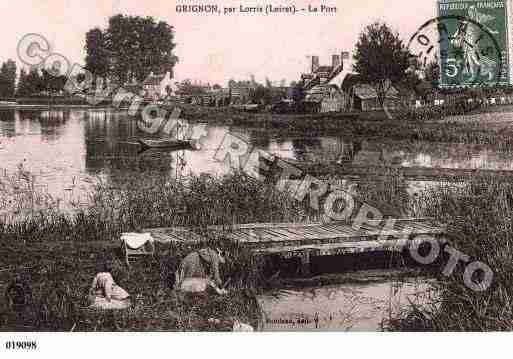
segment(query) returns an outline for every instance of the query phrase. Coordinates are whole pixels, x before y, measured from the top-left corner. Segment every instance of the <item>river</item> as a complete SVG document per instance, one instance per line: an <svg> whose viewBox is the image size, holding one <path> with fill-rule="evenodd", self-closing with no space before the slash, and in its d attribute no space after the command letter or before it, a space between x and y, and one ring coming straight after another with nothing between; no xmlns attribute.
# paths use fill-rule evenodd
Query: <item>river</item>
<svg viewBox="0 0 513 359"><path fill-rule="evenodd" d="M402 311L406 310L411 303L421 307L430 303L434 295L434 291L430 286L428 280L416 278L407 278L400 280L386 279L387 271L379 271L383 279L364 282L355 281L342 284L289 290L279 290L267 293L258 297L258 303L263 314L262 323L262 331L310 331L314 330L325 331L380 331L387 327L388 320ZM371 277L373 273L360 272L359 277Z"/></svg>
<svg viewBox="0 0 513 359"><path fill-rule="evenodd" d="M207 124L202 150L173 152L149 150L141 153L137 139L150 136L138 128L136 122L123 111L73 109L45 111L19 110L0 110L0 152L1 168L0 179L4 181L18 173L31 173L35 190L45 191L53 198L59 198L64 205L77 197L81 201L99 178L107 183L124 174L124 169L135 164L148 168L159 168L163 176L174 177L205 173L220 175L229 173L230 168L214 159L215 154L227 132L247 138L251 145L279 156L300 161L332 162L349 155L354 163L374 165L385 162L407 167L460 168L513 170L513 153L500 151L492 146L394 141L346 138L338 135L312 137L307 133L293 138L240 127L233 127ZM416 281L400 283L385 279L377 281L282 291L260 296L259 301L266 316L264 330L298 330L311 329L334 330L379 330L383 321L391 310L398 310L413 297L418 298L426 288L426 284ZM410 194L434 183L409 181L406 185ZM9 212L9 206L4 203L0 211Z"/></svg>
<svg viewBox="0 0 513 359"><path fill-rule="evenodd" d="M220 175L228 173L230 168L218 161L214 157L226 134L230 132L247 138L252 146L283 157L298 160L325 162L335 161L350 153L353 163L374 165L387 162L406 167L460 168L513 170L513 153L500 151L492 146L417 142L358 140L336 136L311 137L308 133L292 138L245 128L216 125L206 125L206 136L202 141L203 145L201 151L180 151L176 152L151 150L141 153L137 138L152 137L139 129L135 121L122 111L98 110L62 110L42 111L20 110L0 110L0 151L1 167L4 175L15 173L20 167L34 175L35 187L43 189L54 198L60 198L65 202L71 195L79 196L88 189L96 177L108 182L112 177L122 175L124 166L143 163L146 168L161 168L163 175L174 177L205 173ZM410 193L422 188L426 183L410 181L406 184Z"/></svg>

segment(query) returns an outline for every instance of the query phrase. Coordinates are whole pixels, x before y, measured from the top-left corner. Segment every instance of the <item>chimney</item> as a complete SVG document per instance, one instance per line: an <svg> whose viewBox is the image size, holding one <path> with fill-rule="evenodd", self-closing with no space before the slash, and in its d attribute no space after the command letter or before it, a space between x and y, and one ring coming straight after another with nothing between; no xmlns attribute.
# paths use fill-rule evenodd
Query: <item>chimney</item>
<svg viewBox="0 0 513 359"><path fill-rule="evenodd" d="M343 68L344 66L344 60L349 60L350 55L349 52L345 52L345 51L341 53L341 64Z"/></svg>
<svg viewBox="0 0 513 359"><path fill-rule="evenodd" d="M334 70L340 66L341 64L341 56L336 54L334 55L332 55L332 66Z"/></svg>
<svg viewBox="0 0 513 359"><path fill-rule="evenodd" d="M312 73L315 73L319 67L319 56L312 56Z"/></svg>

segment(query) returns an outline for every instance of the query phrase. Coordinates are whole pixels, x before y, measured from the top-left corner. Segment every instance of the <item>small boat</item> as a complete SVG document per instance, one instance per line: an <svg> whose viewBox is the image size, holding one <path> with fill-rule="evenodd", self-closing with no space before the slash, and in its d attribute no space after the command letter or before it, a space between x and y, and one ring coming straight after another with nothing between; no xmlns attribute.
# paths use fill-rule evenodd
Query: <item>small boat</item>
<svg viewBox="0 0 513 359"><path fill-rule="evenodd" d="M139 139L138 141L143 148L144 149L156 148L171 149L196 149L196 145L195 145L194 141L188 140L177 140L165 139L157 140Z"/></svg>
<svg viewBox="0 0 513 359"><path fill-rule="evenodd" d="M252 112L256 112L260 109L260 105L256 104L246 104L242 105L233 105L232 107L236 109L241 111Z"/></svg>

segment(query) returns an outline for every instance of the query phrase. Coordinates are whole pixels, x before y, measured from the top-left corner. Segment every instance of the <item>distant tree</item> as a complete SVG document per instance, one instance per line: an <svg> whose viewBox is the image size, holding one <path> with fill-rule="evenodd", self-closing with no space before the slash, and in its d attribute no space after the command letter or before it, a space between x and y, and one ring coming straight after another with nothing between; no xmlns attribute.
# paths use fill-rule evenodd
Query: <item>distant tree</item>
<svg viewBox="0 0 513 359"><path fill-rule="evenodd" d="M0 71L0 97L12 97L15 95L16 77L16 69L17 71L16 63L10 59L2 64Z"/></svg>
<svg viewBox="0 0 513 359"><path fill-rule="evenodd" d="M230 79L228 82L228 87L231 88L235 87L237 84L237 83L234 79Z"/></svg>
<svg viewBox="0 0 513 359"><path fill-rule="evenodd" d="M30 96L38 92L45 90L45 86L43 83L42 77L39 72L39 71L36 67L32 67L27 75L26 71L23 69L21 70L20 75L17 92L17 96Z"/></svg>
<svg viewBox="0 0 513 359"><path fill-rule="evenodd" d="M424 76L422 69L422 67L420 63L416 57L411 57L409 60L409 64L408 68L404 71L404 76L397 81L398 85L403 89L407 89L409 91L413 91L417 92L417 87L422 83Z"/></svg>
<svg viewBox="0 0 513 359"><path fill-rule="evenodd" d="M270 102L271 92L270 94L270 89L261 85L259 85L255 88L250 90L249 98L252 103L259 104L265 104Z"/></svg>
<svg viewBox="0 0 513 359"><path fill-rule="evenodd" d="M305 96L305 92L303 86L302 87L301 83L296 83L292 84L291 82L292 94L292 100L297 103L298 103L304 100Z"/></svg>
<svg viewBox="0 0 513 359"><path fill-rule="evenodd" d="M212 88L215 90L223 89L222 88L222 86L218 84L214 84Z"/></svg>
<svg viewBox="0 0 513 359"><path fill-rule="evenodd" d="M281 89L274 88L269 86L257 85L255 88L250 90L250 98L251 102L265 105L275 103L281 100L287 96L286 91L282 91Z"/></svg>
<svg viewBox="0 0 513 359"><path fill-rule="evenodd" d="M51 95L55 95L63 91L67 80L67 77L64 75L60 75L56 73L52 73L44 68L42 71L41 81L44 87L44 91L47 91Z"/></svg>
<svg viewBox="0 0 513 359"><path fill-rule="evenodd" d="M383 105L387 94L392 84L401 81L404 77L409 65L410 54L398 34L393 32L389 26L384 23L377 22L367 26L359 36L354 57L354 61L353 70L359 73L363 81L369 83L376 91L379 103Z"/></svg>
<svg viewBox="0 0 513 359"><path fill-rule="evenodd" d="M179 91L187 95L200 95L205 93L205 89L201 86L193 84L191 80L187 79L177 84Z"/></svg>
<svg viewBox="0 0 513 359"><path fill-rule="evenodd" d="M424 80L430 83L432 83L431 84L433 88L437 88L439 84L440 72L440 67L438 62L437 61L433 61L429 63L425 66L424 73Z"/></svg>
<svg viewBox="0 0 513 359"><path fill-rule="evenodd" d="M107 77L109 70L109 57L106 45L105 35L100 28L94 28L86 33L86 40L85 51L86 49L85 68L92 73L94 77Z"/></svg>
<svg viewBox="0 0 513 359"><path fill-rule="evenodd" d="M25 96L24 89L24 88L26 85L26 81L27 73L25 69L23 67L20 71L19 80L18 78L18 83L16 91L16 96L18 97Z"/></svg>
<svg viewBox="0 0 513 359"><path fill-rule="evenodd" d="M125 16L120 14L110 18L108 28L103 31L99 29L92 29L86 35L86 50L87 54L86 63L86 68L95 75L107 76L118 83L122 84L133 80L142 81L147 77L150 72L158 73L171 72L178 59L173 53L175 47L173 27L165 22L157 22L151 17Z"/></svg>

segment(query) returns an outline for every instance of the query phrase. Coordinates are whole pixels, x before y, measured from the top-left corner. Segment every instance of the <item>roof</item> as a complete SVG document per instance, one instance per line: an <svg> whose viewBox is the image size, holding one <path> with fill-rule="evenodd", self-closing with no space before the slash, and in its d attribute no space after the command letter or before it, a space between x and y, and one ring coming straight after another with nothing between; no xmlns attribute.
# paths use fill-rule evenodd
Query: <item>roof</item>
<svg viewBox="0 0 513 359"><path fill-rule="evenodd" d="M361 77L359 74L355 73L347 73L347 74L342 82L341 86L342 90L347 91L357 84L363 82Z"/></svg>
<svg viewBox="0 0 513 359"><path fill-rule="evenodd" d="M333 71L333 67L331 66L320 66L315 72L315 73L324 72L331 73Z"/></svg>
<svg viewBox="0 0 513 359"><path fill-rule="evenodd" d="M353 90L355 95L362 99L370 99L378 97L376 91L370 84L364 83L360 75L356 73L347 73L341 85L341 89L346 92ZM399 93L397 89L393 86L391 86L387 93L387 97L393 98L398 97Z"/></svg>
<svg viewBox="0 0 513 359"><path fill-rule="evenodd" d="M370 99L377 98L377 94L376 91L371 85L367 84L358 84L353 87L353 88L355 96L365 100L366 99ZM387 97L389 98L393 98L398 96L398 91L392 86L391 86L387 93Z"/></svg>
<svg viewBox="0 0 513 359"><path fill-rule="evenodd" d="M316 102L320 102L333 93L337 93L340 94L340 91L336 85L332 84L326 84L322 85L317 85L313 87L309 90L308 91L306 95L306 100L309 101Z"/></svg>
<svg viewBox="0 0 513 359"><path fill-rule="evenodd" d="M142 90L142 86L139 84L127 84L122 87L127 91L132 92L138 92Z"/></svg>
<svg viewBox="0 0 513 359"><path fill-rule="evenodd" d="M235 84L229 88L233 89L248 90L256 89L254 88L258 87L254 84Z"/></svg>
<svg viewBox="0 0 513 359"><path fill-rule="evenodd" d="M334 84L323 84L321 85L316 85L306 92L310 93L308 94L325 93L329 93L333 91L339 91L338 87Z"/></svg>
<svg viewBox="0 0 513 359"><path fill-rule="evenodd" d="M349 72L346 70L347 71L342 70L333 77L329 82L329 84L334 84L336 85L340 88L344 78L346 77Z"/></svg>

